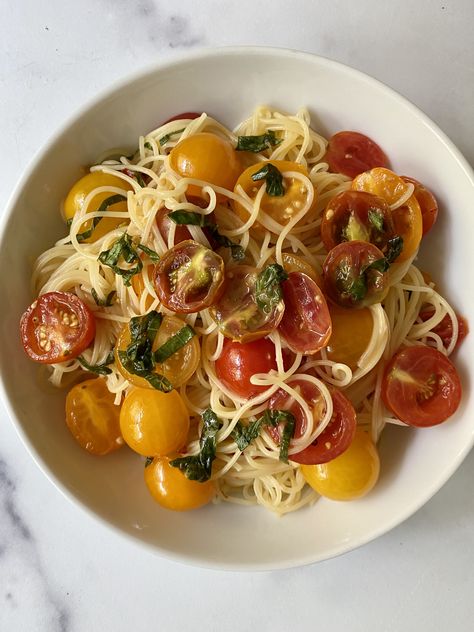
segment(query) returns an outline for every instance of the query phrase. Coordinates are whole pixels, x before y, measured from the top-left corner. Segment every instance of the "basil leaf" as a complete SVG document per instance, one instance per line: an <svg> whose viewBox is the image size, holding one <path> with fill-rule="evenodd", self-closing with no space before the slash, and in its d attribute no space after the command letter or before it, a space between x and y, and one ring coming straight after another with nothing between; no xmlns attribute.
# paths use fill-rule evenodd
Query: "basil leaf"
<svg viewBox="0 0 474 632"><path fill-rule="evenodd" d="M181 225L194 225L202 227L210 225L209 224L206 219L205 215L196 212L181 210L176 210L168 213L168 217L176 224Z"/></svg>
<svg viewBox="0 0 474 632"><path fill-rule="evenodd" d="M153 146L152 148L151 142L150 144L147 140L144 144L144 147L149 150L152 151L153 151Z"/></svg>
<svg viewBox="0 0 474 632"><path fill-rule="evenodd" d="M219 233L217 225L213 225L209 224L207 227L217 246L220 247L230 248L232 258L237 261L243 260L245 257L245 250L240 244L236 244L227 237Z"/></svg>
<svg viewBox="0 0 474 632"><path fill-rule="evenodd" d="M293 414L285 410L273 410L267 409L264 413L261 419L263 425L277 427L281 422L283 425L283 430L281 435L279 460L288 463L288 452L291 439L293 437L295 429L295 418Z"/></svg>
<svg viewBox="0 0 474 632"><path fill-rule="evenodd" d="M239 151L248 151L256 153L263 151L281 143L283 139L277 139L274 131L270 130L261 135L238 136L236 150Z"/></svg>
<svg viewBox="0 0 474 632"><path fill-rule="evenodd" d="M283 184L283 177L280 171L272 163L267 163L267 164L251 176L253 181L265 180L267 194L271 196L283 196L285 192Z"/></svg>
<svg viewBox="0 0 474 632"><path fill-rule="evenodd" d="M106 359L102 364L92 365L87 362L81 355L77 357L78 360L83 367L87 370L93 373L100 375L107 375L112 373L112 369L109 369L107 365L114 363L114 354L112 350L108 355Z"/></svg>
<svg viewBox="0 0 474 632"><path fill-rule="evenodd" d="M180 134L186 129L184 128L177 130L169 133L161 137L159 141L160 146L164 145L169 141L171 137L177 134Z"/></svg>
<svg viewBox="0 0 474 632"><path fill-rule="evenodd" d="M389 269L390 265L388 261L385 257L383 257L369 264L361 269L361 274L363 274L368 270L373 269L383 273L387 271Z"/></svg>
<svg viewBox="0 0 474 632"><path fill-rule="evenodd" d="M160 257L157 252L153 250L142 244L138 244L137 248L147 254L150 259L154 262L158 262L160 261Z"/></svg>
<svg viewBox="0 0 474 632"><path fill-rule="evenodd" d="M392 263L399 256L403 249L403 238L400 236L396 236L388 241L388 246L386 256L388 263Z"/></svg>
<svg viewBox="0 0 474 632"><path fill-rule="evenodd" d="M100 212L104 212L108 210L108 207L113 205L128 198L120 194L116 194L105 199L101 204L98 210ZM85 231L76 235L77 240L80 243L91 237L92 233L99 223L103 217L96 217L91 220L91 224L90 228ZM71 220L70 220L72 224L72 218Z"/></svg>
<svg viewBox="0 0 474 632"><path fill-rule="evenodd" d="M278 264L271 264L265 268L258 274L255 286L255 296L257 305L261 311L268 315L272 311L273 307L279 303L282 298L281 282L287 279L288 276L284 269Z"/></svg>
<svg viewBox="0 0 474 632"><path fill-rule="evenodd" d="M264 416L251 422L245 427L239 420L231 434L240 451L244 451L252 441L259 436L264 419Z"/></svg>
<svg viewBox="0 0 474 632"><path fill-rule="evenodd" d="M188 479L203 482L207 481L211 477L212 471L212 463L215 458L217 443L217 432L223 424L212 410L209 408L204 411L202 416L203 426L199 443L200 445L200 452L196 455L181 457L170 461L170 466L179 468L185 475Z"/></svg>
<svg viewBox="0 0 474 632"><path fill-rule="evenodd" d="M109 250L100 252L98 259L102 264L112 268L116 275L122 276L126 286L131 285L131 278L142 270L143 264L139 255L134 246L132 238L125 232L112 246ZM122 257L127 264L135 264L134 267L126 269L122 268L117 264Z"/></svg>
<svg viewBox="0 0 474 632"><path fill-rule="evenodd" d="M98 294L94 288L91 288L91 294L95 302L98 306L107 307L112 306L114 302L116 294L117 294L115 290L113 290L108 294L104 300L100 299L98 295Z"/></svg>
<svg viewBox="0 0 474 632"><path fill-rule="evenodd" d="M177 333L172 336L154 352L153 358L155 362L162 363L187 344L196 334L193 328L188 325L184 325Z"/></svg>
<svg viewBox="0 0 474 632"><path fill-rule="evenodd" d="M370 223L377 231L382 232L383 230L384 219L382 214L372 209L369 209L368 214L368 219Z"/></svg>

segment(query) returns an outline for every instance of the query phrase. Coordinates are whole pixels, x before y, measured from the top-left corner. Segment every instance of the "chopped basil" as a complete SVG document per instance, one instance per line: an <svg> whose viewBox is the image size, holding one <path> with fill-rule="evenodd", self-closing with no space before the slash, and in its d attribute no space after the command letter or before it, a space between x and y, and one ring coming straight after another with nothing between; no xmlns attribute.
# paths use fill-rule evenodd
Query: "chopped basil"
<svg viewBox="0 0 474 632"><path fill-rule="evenodd" d="M282 139L277 139L274 131L270 130L261 135L238 136L236 151L248 151L256 153L263 151L281 143Z"/></svg>
<svg viewBox="0 0 474 632"><path fill-rule="evenodd" d="M108 210L108 207L113 205L121 201L126 200L126 197L120 194L116 194L105 199L101 204L97 212L104 212ZM77 240L80 243L91 237L93 232L101 220L103 218L101 217L92 218L91 227L85 231L76 235ZM71 220L69 220L72 224L72 218Z"/></svg>
<svg viewBox="0 0 474 632"><path fill-rule="evenodd" d="M261 311L268 315L272 311L273 307L279 303L282 298L281 282L287 279L288 276L284 269L278 264L271 264L265 268L258 274L255 286L255 296L257 305Z"/></svg>
<svg viewBox="0 0 474 632"><path fill-rule="evenodd" d="M159 141L160 146L164 145L169 141L171 137L177 134L180 134L186 129L184 128L177 130L169 133L161 137Z"/></svg>
<svg viewBox="0 0 474 632"><path fill-rule="evenodd" d="M113 290L107 295L105 299L100 299L95 289L91 287L91 294L96 304L103 307L109 307L113 305L115 298L116 294L117 294L115 290Z"/></svg>
<svg viewBox="0 0 474 632"><path fill-rule="evenodd" d="M146 186L146 184L142 176L139 172L135 172L135 177L140 187L145 188Z"/></svg>
<svg viewBox="0 0 474 632"><path fill-rule="evenodd" d="M223 247L230 248L232 256L234 260L241 260L245 258L245 251L242 246L233 242L227 237L219 233L218 226L210 222L206 218L206 216L200 213L181 210L177 210L169 213L168 216L173 222L179 225L194 225L204 227L208 230L218 247Z"/></svg>
<svg viewBox="0 0 474 632"><path fill-rule="evenodd" d="M266 186L266 193L271 196L283 196L285 192L283 184L283 177L280 171L272 163L268 163L251 176L253 181L265 180Z"/></svg>
<svg viewBox="0 0 474 632"><path fill-rule="evenodd" d="M81 355L77 358L80 363L86 370L99 375L107 375L112 373L112 370L107 367L114 362L114 354L112 350L108 355L106 359L102 364L92 365L87 362Z"/></svg>
<svg viewBox="0 0 474 632"><path fill-rule="evenodd" d="M153 148L151 144L147 141L144 143L144 147L149 150L152 151L153 151Z"/></svg>
<svg viewBox="0 0 474 632"><path fill-rule="evenodd" d="M185 474L188 479L203 482L207 481L211 477L212 471L212 463L215 458L217 443L217 432L223 424L212 410L208 407L202 415L203 427L199 442L200 446L200 452L196 455L181 457L171 461L170 465L178 468Z"/></svg>
<svg viewBox="0 0 474 632"><path fill-rule="evenodd" d="M264 413L262 419L263 419L262 424L275 427L282 423L283 427L280 440L280 450L279 459L287 464L288 460L288 452L291 439L293 437L295 428L295 418L291 412L284 410L273 410L267 409Z"/></svg>
<svg viewBox="0 0 474 632"><path fill-rule="evenodd" d="M142 244L138 244L137 248L142 251L149 256L149 257L153 262L157 262L160 260L160 256L153 250L146 246Z"/></svg>
<svg viewBox="0 0 474 632"><path fill-rule="evenodd" d="M368 220L371 225L378 231L381 232L383 231L384 219L382 214L372 209L369 209L368 214Z"/></svg>
<svg viewBox="0 0 474 632"><path fill-rule="evenodd" d="M396 236L388 241L388 244L386 256L388 263L394 262L403 250L403 238L400 236Z"/></svg>
<svg viewBox="0 0 474 632"><path fill-rule="evenodd" d="M184 325L177 333L172 336L154 352L153 357L154 361L158 363L162 363L187 344L196 334L193 328L188 325Z"/></svg>
<svg viewBox="0 0 474 632"><path fill-rule="evenodd" d="M258 437L263 423L263 417L261 417L244 426L239 420L236 425L231 435L240 451L244 451L252 441Z"/></svg>
<svg viewBox="0 0 474 632"><path fill-rule="evenodd" d="M155 363L152 350L153 343L162 321L162 315L156 311L153 310L146 315L132 318L129 324L130 337L131 341L126 350L119 350L119 359L125 369L132 374L142 377L148 381L153 388L166 392L172 391L173 385L163 376L154 372Z"/></svg>
<svg viewBox="0 0 474 632"><path fill-rule="evenodd" d="M112 246L109 250L103 251L100 253L98 258L101 263L113 269L116 274L122 276L126 286L130 286L132 277L143 269L143 264L131 238L127 233L124 233ZM121 257L127 264L136 264L130 268L121 268L118 264Z"/></svg>

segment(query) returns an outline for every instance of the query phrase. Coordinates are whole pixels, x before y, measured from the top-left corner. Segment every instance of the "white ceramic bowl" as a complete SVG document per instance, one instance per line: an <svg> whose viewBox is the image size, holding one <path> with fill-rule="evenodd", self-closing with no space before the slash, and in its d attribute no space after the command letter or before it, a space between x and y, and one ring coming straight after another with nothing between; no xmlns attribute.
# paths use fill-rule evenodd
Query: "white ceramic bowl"
<svg viewBox="0 0 474 632"><path fill-rule="evenodd" d="M103 94L71 120L36 159L19 184L4 218L0 260L4 301L8 306L2 317L1 370L8 409L23 440L41 469L59 489L105 524L149 547L152 551L183 562L217 568L254 570L283 568L314 562L348 551L392 529L423 505L449 478L467 454L474 441L474 403L468 392L472 375L467 358L474 356L474 336L468 336L456 359L464 384L464 400L454 419L440 426L423 430L388 428L383 434L380 446L382 466L380 481L373 492L362 500L343 504L322 499L311 507L279 519L260 508L243 508L226 504L182 514L165 511L154 503L143 484L143 461L126 449L102 459L90 456L77 447L64 423L64 393L47 386L36 365L25 357L16 333L21 313L30 302L30 268L35 257L65 233L58 206L83 166L92 162L105 148L136 145L136 138L176 113L189 110L206 111L232 128L262 102L290 112L307 105L315 128L327 135L342 129L354 129L372 136L385 150L397 171L419 178L434 191L441 205L440 220L423 245L422 264L440 282L453 305L474 323L474 278L471 274L474 194L472 172L456 148L424 114L384 85L348 67L312 55L277 49L240 48L205 51L137 74Z"/></svg>

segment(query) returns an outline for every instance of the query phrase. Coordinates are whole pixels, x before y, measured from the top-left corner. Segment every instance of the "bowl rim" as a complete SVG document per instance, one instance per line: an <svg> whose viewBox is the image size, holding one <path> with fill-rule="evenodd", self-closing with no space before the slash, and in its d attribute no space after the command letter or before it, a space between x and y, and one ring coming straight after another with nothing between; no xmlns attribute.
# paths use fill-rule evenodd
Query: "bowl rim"
<svg viewBox="0 0 474 632"><path fill-rule="evenodd" d="M72 126L97 105L129 85L161 72L202 60L225 56L236 57L243 54L265 57L279 57L319 64L327 68L342 72L382 90L417 117L442 143L462 169L474 188L474 172L464 155L435 122L407 98L381 81L349 65L314 53L283 47L243 45L199 48L192 51L173 53L164 59L152 62L115 80L98 91L92 98L88 99L63 120L32 155L10 194L0 220L0 249L2 248L9 220L27 181L49 151ZM248 572L290 569L327 560L355 550L395 528L417 512L440 490L459 467L474 445L474 428L469 442L464 445L442 477L425 492L422 499L407 505L404 510L390 521L360 538L349 546L335 545L321 554L311 554L290 560L254 564L221 562L204 558L198 555L180 554L143 540L136 535L126 531L95 512L84 501L77 497L54 475L49 466L40 456L32 442L28 438L17 418L1 372L0 373L0 397L19 438L36 465L57 490L74 505L79 507L96 522L110 529L126 541L131 542L163 558L183 564L216 570Z"/></svg>

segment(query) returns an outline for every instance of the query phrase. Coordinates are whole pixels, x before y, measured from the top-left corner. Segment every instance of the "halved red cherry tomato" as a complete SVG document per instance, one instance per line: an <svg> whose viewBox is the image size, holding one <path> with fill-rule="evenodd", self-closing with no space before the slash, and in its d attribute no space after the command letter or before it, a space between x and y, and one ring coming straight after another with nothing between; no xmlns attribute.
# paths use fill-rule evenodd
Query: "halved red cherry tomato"
<svg viewBox="0 0 474 632"><path fill-rule="evenodd" d="M294 438L298 439L305 433L308 423L302 408L285 390L279 388L269 400L268 407L271 410L287 410L293 414L295 418L295 423ZM324 414L324 401L321 396L319 389L311 382L294 377L288 380L286 383L298 392L308 405L313 415L313 420L314 424L318 423ZM281 435L279 426L275 427L270 427L266 428L277 446L280 442ZM289 457L293 459L294 454Z"/></svg>
<svg viewBox="0 0 474 632"><path fill-rule="evenodd" d="M168 243L168 239L170 228L173 224L172 220L168 218L169 209L163 207L156 214L155 220L161 235L166 243ZM192 236L186 225L175 225L174 244L180 243L186 240L191 240Z"/></svg>
<svg viewBox="0 0 474 632"><path fill-rule="evenodd" d="M351 241L339 244L328 253L323 265L323 273L325 290L327 297L337 304L344 308L364 307L379 302L384 298L388 283L388 274L383 270L384 254L375 245L362 241Z"/></svg>
<svg viewBox="0 0 474 632"><path fill-rule="evenodd" d="M282 318L285 307L282 299L266 313L257 306L255 288L259 271L254 267L243 265L239 265L226 270L224 292L218 301L211 309L211 315L218 325L224 336L238 342L249 342L266 336L277 327Z"/></svg>
<svg viewBox="0 0 474 632"><path fill-rule="evenodd" d="M438 212L438 204L436 199L429 189L415 179L407 176L402 176L403 180L408 183L412 183L415 187L413 196L414 195L420 206L422 215L423 231L423 235L427 234L437 220Z"/></svg>
<svg viewBox="0 0 474 632"><path fill-rule="evenodd" d="M384 253L389 240L395 237L395 232L390 209L385 200L369 193L356 191L345 191L334 197L329 203L322 217L321 226L321 238L328 251L341 242L357 240L370 242L377 246Z"/></svg>
<svg viewBox="0 0 474 632"><path fill-rule="evenodd" d="M257 373L268 373L272 370L277 370L274 344L269 339L261 339L245 343L234 342L225 338L221 354L215 363L216 372L218 377L230 391L241 397L250 398L266 390L269 387L255 385L250 382L250 378Z"/></svg>
<svg viewBox="0 0 474 632"><path fill-rule="evenodd" d="M400 420L409 425L421 427L433 426L442 423L456 411L460 403L462 390L460 379L455 367L449 359L442 353L431 347L418 345L413 347L403 348L396 352L385 368L382 386L382 395L384 403Z"/></svg>
<svg viewBox="0 0 474 632"><path fill-rule="evenodd" d="M329 170L332 172L341 173L351 178L374 167L379 166L389 167L389 163L388 158L380 147L372 140L363 134L352 131L342 131L332 136L329 140L328 145L324 159L329 165Z"/></svg>
<svg viewBox="0 0 474 632"><path fill-rule="evenodd" d="M441 339L445 348L447 348L451 342L453 333L453 328L452 321L449 315L448 314L431 330L438 335ZM467 335L469 331L467 320L462 316L456 314L458 325L458 335L454 350L458 347ZM424 323L434 315L435 311L434 307L430 306L427 306L420 311L419 316Z"/></svg>
<svg viewBox="0 0 474 632"><path fill-rule="evenodd" d="M90 345L95 335L95 322L94 315L84 302L74 294L67 292L50 292L42 295L36 300L32 304L21 317L20 326L21 338L24 349L31 359L39 363L53 364L76 358Z"/></svg>
<svg viewBox="0 0 474 632"><path fill-rule="evenodd" d="M223 289L224 277L224 262L220 256L204 246L188 239L173 247L165 253L155 268L154 284L159 300L170 310L179 313L190 313L197 312L210 306L217 301Z"/></svg>
<svg viewBox="0 0 474 632"><path fill-rule="evenodd" d="M165 125L165 124L176 120L189 119L195 119L201 116L202 113L194 112L184 112L173 116L162 123L161 125Z"/></svg>
<svg viewBox="0 0 474 632"><path fill-rule="evenodd" d="M292 351L310 355L316 353L328 343L332 329L331 320L328 307L323 294L318 285L308 276L301 272L291 272L286 280L282 282L282 287L285 306L283 317L278 327L281 334Z"/></svg>

